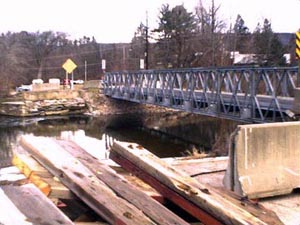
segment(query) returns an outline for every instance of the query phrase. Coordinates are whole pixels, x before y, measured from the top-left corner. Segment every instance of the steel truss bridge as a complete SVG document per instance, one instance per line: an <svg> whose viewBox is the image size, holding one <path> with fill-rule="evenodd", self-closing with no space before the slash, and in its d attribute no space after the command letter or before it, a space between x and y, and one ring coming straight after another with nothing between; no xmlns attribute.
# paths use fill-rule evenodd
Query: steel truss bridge
<svg viewBox="0 0 300 225"><path fill-rule="evenodd" d="M109 72L104 75L104 94L113 98L125 100L140 103L152 104L181 110L194 113L252 123L260 123L276 121L290 121L294 116L293 110L294 98L294 90L296 86L298 67L270 68L250 67L252 68L201 68L170 70L149 70L133 72Z"/></svg>

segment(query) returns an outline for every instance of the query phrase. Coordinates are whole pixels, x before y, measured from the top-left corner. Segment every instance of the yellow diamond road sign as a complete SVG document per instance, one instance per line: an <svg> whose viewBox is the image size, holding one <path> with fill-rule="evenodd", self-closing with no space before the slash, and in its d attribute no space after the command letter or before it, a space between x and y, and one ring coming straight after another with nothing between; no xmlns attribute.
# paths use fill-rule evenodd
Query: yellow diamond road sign
<svg viewBox="0 0 300 225"><path fill-rule="evenodd" d="M71 59L67 59L66 61L62 66L65 70L67 73L72 73L75 68L77 68L77 66Z"/></svg>
<svg viewBox="0 0 300 225"><path fill-rule="evenodd" d="M300 59L300 32L296 32L296 51L295 49L296 54L296 58L299 59Z"/></svg>

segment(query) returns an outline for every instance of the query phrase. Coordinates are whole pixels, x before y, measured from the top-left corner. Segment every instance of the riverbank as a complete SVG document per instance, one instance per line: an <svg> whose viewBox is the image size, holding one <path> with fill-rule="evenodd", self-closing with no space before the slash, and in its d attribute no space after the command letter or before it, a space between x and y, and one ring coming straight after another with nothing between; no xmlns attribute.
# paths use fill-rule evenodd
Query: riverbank
<svg viewBox="0 0 300 225"><path fill-rule="evenodd" d="M58 115L77 114L81 114L87 112L87 107L86 102L81 96L80 91L62 90L53 90L49 91L25 92L20 93L1 99L0 104L0 115L13 116L23 117L42 116Z"/></svg>
<svg viewBox="0 0 300 225"><path fill-rule="evenodd" d="M84 88L72 90L67 89L36 91L17 93L0 99L0 115L25 117L34 116L65 115L78 114L87 114L93 116L109 115L135 113L157 113L175 111L167 108L149 105L145 105L124 101L114 99L106 97L99 88Z"/></svg>

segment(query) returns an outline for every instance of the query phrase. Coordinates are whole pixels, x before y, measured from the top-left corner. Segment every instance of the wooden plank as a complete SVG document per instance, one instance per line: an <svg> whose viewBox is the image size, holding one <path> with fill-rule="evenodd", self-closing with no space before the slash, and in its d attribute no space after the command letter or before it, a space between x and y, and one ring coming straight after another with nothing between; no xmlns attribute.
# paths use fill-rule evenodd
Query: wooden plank
<svg viewBox="0 0 300 225"><path fill-rule="evenodd" d="M12 163L14 165L19 168L19 169L26 177L30 177L31 174L34 174L40 177L46 178L51 177L53 176L43 167L35 160L30 156L30 154L23 149L22 150L20 146L16 148L15 148L13 152Z"/></svg>
<svg viewBox="0 0 300 225"><path fill-rule="evenodd" d="M296 225L299 220L300 210L300 193L294 193L294 194L278 196L276 197L261 199L259 199L259 204L268 209L271 209L279 218L285 225ZM225 172L223 171L214 172L210 173L205 173L195 177L198 181L205 184L209 184L209 185L217 188L224 193L225 192L223 184L223 180ZM232 192L226 192L232 195L233 198L234 196ZM234 198L239 198L236 194ZM245 201L243 204L247 204ZM177 159L174 160L177 161ZM186 161L189 162L189 160Z"/></svg>
<svg viewBox="0 0 300 225"><path fill-rule="evenodd" d="M44 194L50 198L72 199L74 196L69 189L65 187L62 183L55 179L52 174L38 163L35 159L32 158L30 154L20 147L16 148L18 149L14 149L12 164L16 166L27 178L30 182L36 185Z"/></svg>
<svg viewBox="0 0 300 225"><path fill-rule="evenodd" d="M75 195L64 185L55 177L51 178L43 178L43 179L46 183L50 185L51 190L49 195L48 196L49 198L54 199L74 199L75 197Z"/></svg>
<svg viewBox="0 0 300 225"><path fill-rule="evenodd" d="M120 196L128 201L144 212L144 213L156 223L166 225L171 225L175 224L188 225L188 223L166 208L146 194L137 189L135 186L131 185L129 181L124 179L123 177L119 175L112 169L106 165L103 164L76 144L71 142L63 141L56 141L61 147L67 151L81 162L95 174L102 181L107 185Z"/></svg>
<svg viewBox="0 0 300 225"><path fill-rule="evenodd" d="M0 186L0 224L3 225L17 225L15 224L22 225L31 225L32 223L28 221L27 222L27 217L20 211L6 195Z"/></svg>
<svg viewBox="0 0 300 225"><path fill-rule="evenodd" d="M97 222L75 222L75 225L109 225L107 223Z"/></svg>
<svg viewBox="0 0 300 225"><path fill-rule="evenodd" d="M166 199L157 191L148 184L136 176L130 173L115 162L114 161L110 159L116 166L111 166L111 162L109 165L109 167L113 169L116 173L120 175L131 184L137 188L139 190L145 193L149 196L162 204L166 203L165 201ZM100 160L100 162L106 164L104 165L108 165L106 163L107 161Z"/></svg>
<svg viewBox="0 0 300 225"><path fill-rule="evenodd" d="M48 196L51 190L50 185L43 180L40 176L40 174L44 174L48 172L43 168L41 168L37 169L33 159L31 159L25 155L17 154L19 153L14 153L13 159L12 160L12 164L18 168L26 177L28 181L34 184L47 196Z"/></svg>
<svg viewBox="0 0 300 225"><path fill-rule="evenodd" d="M126 180L140 191L141 191L157 201L158 202L162 204L166 203L165 200L165 198L158 192L148 184L143 181L134 175L128 172L122 168L124 170L121 174L119 169L117 173L124 177L125 181Z"/></svg>
<svg viewBox="0 0 300 225"><path fill-rule="evenodd" d="M26 177L22 174L18 168L14 166L9 166L11 167L0 168L0 185L5 185L18 182L21 183L25 181L26 179Z"/></svg>
<svg viewBox="0 0 300 225"><path fill-rule="evenodd" d="M225 171L227 167L228 163L228 157L218 157L210 158L192 159L184 157L180 157L182 158L171 158L161 159L171 165L173 167L177 169L177 168L185 172L191 176L194 177L204 174Z"/></svg>
<svg viewBox="0 0 300 225"><path fill-rule="evenodd" d="M70 219L61 212L34 184L26 184L21 186L17 186L7 185L2 187L3 191L20 211L26 216L27 220L34 224L42 224L65 225L71 225L74 223Z"/></svg>
<svg viewBox="0 0 300 225"><path fill-rule="evenodd" d="M25 150L29 151L32 155L35 158L64 184L71 190L84 202L103 218L111 224L130 224L134 225L139 224L154 224L151 220L144 215L140 210L123 199L119 197L78 160L73 157L60 146L52 140L48 138L39 138L32 136L23 136L20 141Z"/></svg>
<svg viewBox="0 0 300 225"><path fill-rule="evenodd" d="M275 211L277 215L278 215L285 225L299 225L300 223L300 193L298 192L285 196L278 196L270 198L262 199L260 201L260 205L261 203L264 207L269 208Z"/></svg>
<svg viewBox="0 0 300 225"><path fill-rule="evenodd" d="M146 173L130 161L113 151L114 152L111 152L110 156L113 160L121 165L128 171L133 173L146 182L156 189L159 192L166 198L173 202L183 209L185 210L196 218L197 218L202 221L206 221L207 223L205 224L215 225L219 225L223 223L221 223L213 217L194 204L190 202L185 200L185 198L170 189L152 176Z"/></svg>
<svg viewBox="0 0 300 225"><path fill-rule="evenodd" d="M135 173L137 169L139 171L135 174L141 173L148 174L147 180L151 177L162 185L168 187L168 190L182 198L176 199L172 198L171 200L175 200L180 207L184 204L197 206L201 210L205 211L209 218L204 218L203 214L198 215L197 212L191 212L194 216L207 224L212 224L212 221L204 221L211 218L208 216L210 216L225 224L282 224L282 222L275 216L264 209L258 207L260 210L252 210L250 214L247 209L252 207L251 204L247 204L243 205L243 201L238 204L233 204L234 200L227 196L225 197L211 187L201 184L187 174L172 167L165 163L157 157L142 147L136 144L115 141L112 147L113 152L122 157L117 163L122 163L122 160L128 160L121 166L131 163L135 170L131 171ZM181 199L186 199L187 201L182 202ZM115 157L117 155L111 155Z"/></svg>
<svg viewBox="0 0 300 225"><path fill-rule="evenodd" d="M20 174L20 171L17 167L13 166L9 166L9 167L0 168L0 177L5 175L8 174Z"/></svg>
<svg viewBox="0 0 300 225"><path fill-rule="evenodd" d="M199 175L193 178L195 179L199 182L205 185L211 186L211 187L224 189L222 182L224 177L225 171L218 171L220 172L208 173Z"/></svg>

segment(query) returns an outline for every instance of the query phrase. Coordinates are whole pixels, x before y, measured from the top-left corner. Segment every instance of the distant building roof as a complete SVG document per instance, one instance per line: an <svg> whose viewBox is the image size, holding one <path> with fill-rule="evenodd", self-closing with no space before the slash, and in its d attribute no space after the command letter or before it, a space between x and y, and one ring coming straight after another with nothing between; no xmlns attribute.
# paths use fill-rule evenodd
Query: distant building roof
<svg viewBox="0 0 300 225"><path fill-rule="evenodd" d="M250 65L257 64L256 55L254 54L241 54L238 52L231 52L231 57L233 60L233 64L236 65Z"/></svg>

